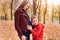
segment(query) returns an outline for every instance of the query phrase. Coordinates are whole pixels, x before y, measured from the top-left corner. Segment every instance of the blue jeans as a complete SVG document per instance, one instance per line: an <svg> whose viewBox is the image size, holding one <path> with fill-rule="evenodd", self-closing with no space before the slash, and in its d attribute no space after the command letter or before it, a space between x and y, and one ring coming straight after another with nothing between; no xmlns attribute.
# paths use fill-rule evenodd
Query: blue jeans
<svg viewBox="0 0 60 40"><path fill-rule="evenodd" d="M27 40L30 40L30 33L27 29L27 32L22 33L26 36Z"/></svg>

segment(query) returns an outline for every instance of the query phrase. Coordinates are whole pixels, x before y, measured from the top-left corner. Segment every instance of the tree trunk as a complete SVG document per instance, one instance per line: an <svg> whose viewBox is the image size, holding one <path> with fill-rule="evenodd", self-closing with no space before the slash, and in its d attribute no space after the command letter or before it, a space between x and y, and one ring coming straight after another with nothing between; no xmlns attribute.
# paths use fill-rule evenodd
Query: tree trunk
<svg viewBox="0 0 60 40"><path fill-rule="evenodd" d="M59 19L59 25L60 23L60 5L58 1L58 7Z"/></svg>
<svg viewBox="0 0 60 40"><path fill-rule="evenodd" d="M40 17L41 11L41 0L40 0L38 4L39 8L38 9L39 11L38 16L38 20L41 21L41 15Z"/></svg>
<svg viewBox="0 0 60 40"><path fill-rule="evenodd" d="M37 10L36 5L36 1L38 0L33 0L33 14L36 15L36 8Z"/></svg>
<svg viewBox="0 0 60 40"><path fill-rule="evenodd" d="M46 2L45 1L46 5L44 13L43 23L45 24L45 15L47 11L47 0L45 0Z"/></svg>
<svg viewBox="0 0 60 40"><path fill-rule="evenodd" d="M5 4L3 4L3 9L5 17L6 22L7 20L7 15L5 11Z"/></svg>
<svg viewBox="0 0 60 40"><path fill-rule="evenodd" d="M12 5L13 7L13 0L11 0L11 20L13 20L12 9L13 9Z"/></svg>
<svg viewBox="0 0 60 40"><path fill-rule="evenodd" d="M52 1L52 24L53 22L53 15L54 11L53 0Z"/></svg>

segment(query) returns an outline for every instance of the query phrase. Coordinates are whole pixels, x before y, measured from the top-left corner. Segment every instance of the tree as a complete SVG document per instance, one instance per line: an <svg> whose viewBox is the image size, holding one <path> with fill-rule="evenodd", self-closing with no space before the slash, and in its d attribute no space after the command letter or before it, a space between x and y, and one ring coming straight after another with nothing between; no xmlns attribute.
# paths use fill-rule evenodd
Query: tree
<svg viewBox="0 0 60 40"><path fill-rule="evenodd" d="M45 25L45 17L47 10L47 0L45 0L46 7L45 8L44 15L43 22Z"/></svg>
<svg viewBox="0 0 60 40"><path fill-rule="evenodd" d="M42 0L38 1L38 12L39 10L38 16L38 20L41 21L41 15L40 17L41 11L41 1Z"/></svg>
<svg viewBox="0 0 60 40"><path fill-rule="evenodd" d="M6 6L4 2L3 7L3 9L5 17L5 20L7 20L7 16L5 6Z"/></svg>
<svg viewBox="0 0 60 40"><path fill-rule="evenodd" d="M58 7L59 19L59 25L60 23L60 5L58 1Z"/></svg>
<svg viewBox="0 0 60 40"><path fill-rule="evenodd" d="M52 22L53 24L53 20L54 16L53 18L54 9L53 0L52 1Z"/></svg>
<svg viewBox="0 0 60 40"><path fill-rule="evenodd" d="M11 20L13 19L12 15L13 17L12 13L13 5L13 0L11 0Z"/></svg>
<svg viewBox="0 0 60 40"><path fill-rule="evenodd" d="M33 0L33 14L36 15L37 6L36 5L37 0Z"/></svg>

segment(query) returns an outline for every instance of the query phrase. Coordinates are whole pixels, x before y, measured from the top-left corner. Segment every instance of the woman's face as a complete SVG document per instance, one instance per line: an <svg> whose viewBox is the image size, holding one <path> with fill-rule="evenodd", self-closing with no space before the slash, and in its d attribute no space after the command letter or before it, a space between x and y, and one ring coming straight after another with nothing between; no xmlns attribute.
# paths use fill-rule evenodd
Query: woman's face
<svg viewBox="0 0 60 40"><path fill-rule="evenodd" d="M27 10L29 9L29 4L30 3L26 4L24 8Z"/></svg>

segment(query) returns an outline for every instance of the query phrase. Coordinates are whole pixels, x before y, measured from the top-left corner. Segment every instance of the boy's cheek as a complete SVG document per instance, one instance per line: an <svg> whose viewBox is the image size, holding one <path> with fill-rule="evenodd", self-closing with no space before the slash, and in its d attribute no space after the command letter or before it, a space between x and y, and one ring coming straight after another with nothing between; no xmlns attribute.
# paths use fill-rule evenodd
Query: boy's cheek
<svg viewBox="0 0 60 40"><path fill-rule="evenodd" d="M34 25L34 23L31 24Z"/></svg>
<svg viewBox="0 0 60 40"><path fill-rule="evenodd" d="M35 25L35 22L33 22L32 25Z"/></svg>

